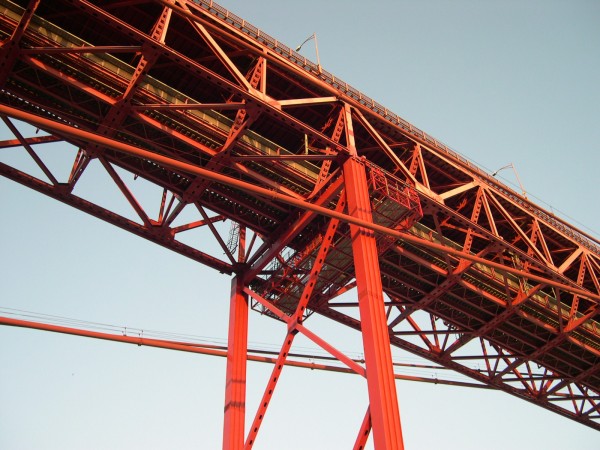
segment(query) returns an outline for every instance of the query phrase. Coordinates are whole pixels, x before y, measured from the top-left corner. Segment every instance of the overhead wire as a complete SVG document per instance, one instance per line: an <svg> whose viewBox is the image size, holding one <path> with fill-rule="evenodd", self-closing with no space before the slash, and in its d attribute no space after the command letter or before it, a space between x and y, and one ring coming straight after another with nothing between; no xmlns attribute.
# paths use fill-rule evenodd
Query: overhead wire
<svg viewBox="0 0 600 450"><path fill-rule="evenodd" d="M168 332L116 325L78 319L52 314L39 313L25 310L0 306L0 314L17 318L24 318L36 320L39 324L77 327L82 331L91 331L96 330L103 333L109 332L113 335L139 339L138 345L146 345L153 346L151 341L161 340L181 347L202 348L220 351L226 354L227 350L227 344L226 339L181 333ZM444 375L444 379L439 379L436 372L447 370L445 367L419 363L413 358L404 358L405 362L393 362L394 367L402 368L403 374L396 374L399 379L416 377L415 381L437 382L439 384L455 384L476 387L486 387L472 382L467 382L468 378L451 372ZM336 363L338 359L328 354L319 348L301 346L294 349L301 351L289 352L290 364L310 368L343 372L353 372L346 367ZM248 349L249 357L256 355L255 360L262 362L274 362L275 358L270 358L279 354L279 350L276 344L249 342ZM355 356L362 354L355 352L343 352L348 355L354 355L351 359L359 363L364 363L363 359ZM300 360L309 360L309 363L301 363ZM10 325L1 322L0 325Z"/></svg>

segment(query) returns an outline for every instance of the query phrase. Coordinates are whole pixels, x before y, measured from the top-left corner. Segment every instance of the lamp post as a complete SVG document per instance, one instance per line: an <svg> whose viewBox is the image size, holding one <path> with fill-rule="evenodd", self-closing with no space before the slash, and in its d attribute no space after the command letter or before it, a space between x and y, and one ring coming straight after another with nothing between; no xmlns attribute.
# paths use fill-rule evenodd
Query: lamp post
<svg viewBox="0 0 600 450"><path fill-rule="evenodd" d="M497 174L501 171L508 168L512 168L513 171L520 188L523 196L527 199L526 191L525 190L522 184L517 171L513 163L510 163L498 169L493 173L490 175L495 178Z"/></svg>
<svg viewBox="0 0 600 450"><path fill-rule="evenodd" d="M314 40L315 44L315 48L317 61L317 66L319 73L321 72L321 68L319 54L317 37L316 32L315 32L301 43L294 51L299 52L303 45L307 42L311 40Z"/></svg>

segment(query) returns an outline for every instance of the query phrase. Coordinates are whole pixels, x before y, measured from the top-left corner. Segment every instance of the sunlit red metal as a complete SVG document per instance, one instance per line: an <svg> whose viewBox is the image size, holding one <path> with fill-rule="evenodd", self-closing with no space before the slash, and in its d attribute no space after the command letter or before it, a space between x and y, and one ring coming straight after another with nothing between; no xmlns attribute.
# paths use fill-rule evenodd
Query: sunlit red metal
<svg viewBox="0 0 600 450"><path fill-rule="evenodd" d="M315 64L209 0L186 1L92 2L82 0L16 1L0 0L0 116L14 138L0 142L2 148L19 146L44 174L41 178L0 162L0 173L6 177L226 274L233 274L225 405L224 448L252 447L296 334L301 333L367 379L370 406L358 430L355 448L363 448L371 430L376 449L402 448L402 434L390 354L390 344L596 429L600 429L600 325L597 320L600 300L600 243L516 193L456 153ZM248 305L281 321L289 328L251 430L244 430ZM363 333L366 367L347 357L311 331L304 323L315 312ZM128 218L74 193L91 163L99 163L133 211ZM65 180L50 169L42 146L62 141L77 149ZM124 171L162 188L156 217L135 198ZM200 243L192 245L179 238L199 226L208 228L221 253L215 256ZM29 136L13 120L22 120L46 132L43 136ZM221 236L214 223L225 220L235 223L230 239ZM197 220L179 224L183 211L194 210Z"/></svg>
<svg viewBox="0 0 600 450"><path fill-rule="evenodd" d="M232 279L229 326L225 398L225 411L223 437L223 448L230 450L243 448L245 433L246 399L246 362L248 351L248 320L249 306L248 297L243 291L243 276L240 274ZM246 239L246 228L239 228L237 235L237 241L238 252L237 259L239 263L243 263L245 259Z"/></svg>

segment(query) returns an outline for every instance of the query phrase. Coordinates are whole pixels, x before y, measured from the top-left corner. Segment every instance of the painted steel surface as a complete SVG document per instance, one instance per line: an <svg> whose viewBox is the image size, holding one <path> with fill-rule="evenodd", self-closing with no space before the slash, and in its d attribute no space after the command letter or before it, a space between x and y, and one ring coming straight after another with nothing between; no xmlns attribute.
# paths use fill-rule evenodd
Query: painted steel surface
<svg viewBox="0 0 600 450"><path fill-rule="evenodd" d="M0 143L2 147L22 146L46 178L0 164L4 176L219 271L237 276L233 287L228 376L227 407L224 440L228 449L251 445L268 405L260 407L249 435L244 437L241 402L244 396L246 295L252 307L286 323L289 331L278 358L284 363L295 333L303 332L367 379L371 404L358 434L357 448L364 444L372 425L377 448L399 448L401 436L388 343L594 428L600 429L600 327L597 320L600 297L600 243L507 187L431 137L282 44L210 1L151 1L132 4L72 0L1 2L0 115L15 138ZM363 332L368 369L350 360L309 331L306 319L314 312ZM75 194L78 181L92 162L100 164L136 215L129 218ZM37 146L63 141L72 145L66 180L58 176L36 151ZM162 189L156 218L136 198L124 173L130 173ZM217 257L210 249L181 240L186 230L209 227L221 252ZM43 137L25 135L15 126L14 117L46 131ZM235 222L229 241L214 226L223 220ZM192 209L200 219L180 224L177 219ZM341 294L357 289L357 302L341 301ZM274 389L281 365L277 364L265 394Z"/></svg>

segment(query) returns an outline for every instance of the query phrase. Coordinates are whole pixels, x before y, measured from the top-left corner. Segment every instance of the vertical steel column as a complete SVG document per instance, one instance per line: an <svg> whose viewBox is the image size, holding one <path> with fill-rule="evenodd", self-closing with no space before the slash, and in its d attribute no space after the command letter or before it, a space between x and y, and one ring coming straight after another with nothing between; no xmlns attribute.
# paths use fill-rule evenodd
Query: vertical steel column
<svg viewBox="0 0 600 450"><path fill-rule="evenodd" d="M249 307L248 296L244 292L244 274L238 274L232 281L230 309L228 341L224 414L223 445L223 450L243 450L245 435L246 378L247 358L248 322ZM239 235L238 260L242 265L245 260L245 228L240 226Z"/></svg>
<svg viewBox="0 0 600 450"><path fill-rule="evenodd" d="M388 328L385 310L376 242L373 231L354 225L350 225L358 295L359 308L361 323L371 417L375 448L379 450L404 449L403 444L398 403L395 385ZM361 220L369 222L373 221L365 167L357 158L348 158L343 167L348 209L349 215Z"/></svg>

